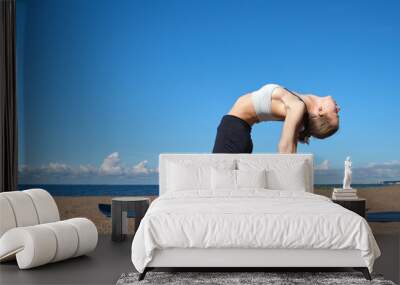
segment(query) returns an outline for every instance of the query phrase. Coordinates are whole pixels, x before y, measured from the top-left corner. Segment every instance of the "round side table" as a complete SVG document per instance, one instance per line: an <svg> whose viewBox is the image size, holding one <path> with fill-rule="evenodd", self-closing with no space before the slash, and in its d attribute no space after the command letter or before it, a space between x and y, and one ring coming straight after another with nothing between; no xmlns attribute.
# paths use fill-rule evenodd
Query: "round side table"
<svg viewBox="0 0 400 285"><path fill-rule="evenodd" d="M112 241L123 241L126 237L128 230L128 217L135 217L135 233L137 229L150 204L150 199L145 197L127 197L118 197L112 198L111 214L112 222Z"/></svg>

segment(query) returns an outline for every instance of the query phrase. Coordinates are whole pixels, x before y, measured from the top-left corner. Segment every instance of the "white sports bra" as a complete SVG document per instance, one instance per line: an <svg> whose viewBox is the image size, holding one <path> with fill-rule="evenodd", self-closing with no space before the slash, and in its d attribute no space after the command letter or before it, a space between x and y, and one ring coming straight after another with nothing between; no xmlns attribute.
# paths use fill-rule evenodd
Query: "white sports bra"
<svg viewBox="0 0 400 285"><path fill-rule="evenodd" d="M275 84L267 84L259 89L251 93L252 100L255 111L258 118L259 122L266 121L276 121L281 119L273 118L272 111L272 94L275 88L281 87L285 89L291 93L296 96L302 101L303 101L298 95L283 87L279 85ZM300 131L304 129L304 127L302 124Z"/></svg>
<svg viewBox="0 0 400 285"><path fill-rule="evenodd" d="M275 88L280 87L282 86L275 84L267 84L265 85L259 89L251 93L252 95L252 100L255 111L257 116L259 120L259 122L264 121L270 121L279 120L272 116L272 100L272 94Z"/></svg>

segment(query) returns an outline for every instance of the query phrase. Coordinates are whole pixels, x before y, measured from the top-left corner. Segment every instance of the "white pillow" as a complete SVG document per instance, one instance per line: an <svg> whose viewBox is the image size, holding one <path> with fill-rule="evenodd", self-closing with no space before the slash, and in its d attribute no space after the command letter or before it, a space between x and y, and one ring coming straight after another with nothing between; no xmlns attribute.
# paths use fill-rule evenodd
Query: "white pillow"
<svg viewBox="0 0 400 285"><path fill-rule="evenodd" d="M210 168L206 167L187 166L179 164L170 163L168 167L168 189L172 191L183 191L188 190L203 189L207 187L207 185L204 185L206 178L209 174Z"/></svg>
<svg viewBox="0 0 400 285"><path fill-rule="evenodd" d="M236 174L237 188L267 188L267 171L264 169L260 170L236 170Z"/></svg>
<svg viewBox="0 0 400 285"><path fill-rule="evenodd" d="M218 190L222 189L229 190L235 190L236 188L236 170L226 169L220 169L212 168L211 171L211 189L214 190Z"/></svg>
<svg viewBox="0 0 400 285"><path fill-rule="evenodd" d="M243 188L267 188L267 178L265 169L261 170L237 170L223 169L219 169L211 168L211 190L237 190Z"/></svg>
<svg viewBox="0 0 400 285"><path fill-rule="evenodd" d="M297 164L293 165L293 168L288 169L284 171L275 170L269 171L267 175L268 184L268 188L280 190L297 191L302 191L306 192L306 187L307 183L306 176L306 167L304 162Z"/></svg>
<svg viewBox="0 0 400 285"><path fill-rule="evenodd" d="M168 161L166 167L167 167L166 171L167 175L166 180L167 191L173 191L196 190L202 189L211 190L211 168L222 169L235 169L235 160L207 160L203 161L181 160L176 160L174 161Z"/></svg>
<svg viewBox="0 0 400 285"><path fill-rule="evenodd" d="M308 166L305 161L296 161L289 159L281 159L273 161L267 161L258 159L254 160L249 160L240 159L238 162L238 170L258 170L267 169L267 188L274 190L302 191L306 191L308 183L308 178L307 174Z"/></svg>

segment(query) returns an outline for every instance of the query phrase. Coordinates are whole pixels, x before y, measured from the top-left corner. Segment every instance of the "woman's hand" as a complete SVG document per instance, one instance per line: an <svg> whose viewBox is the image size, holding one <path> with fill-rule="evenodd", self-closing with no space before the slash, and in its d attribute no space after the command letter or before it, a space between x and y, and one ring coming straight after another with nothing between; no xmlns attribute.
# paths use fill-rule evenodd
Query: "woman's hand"
<svg viewBox="0 0 400 285"><path fill-rule="evenodd" d="M289 143L282 143L280 142L278 146L278 152L282 154L287 154L296 153L297 151L297 144Z"/></svg>

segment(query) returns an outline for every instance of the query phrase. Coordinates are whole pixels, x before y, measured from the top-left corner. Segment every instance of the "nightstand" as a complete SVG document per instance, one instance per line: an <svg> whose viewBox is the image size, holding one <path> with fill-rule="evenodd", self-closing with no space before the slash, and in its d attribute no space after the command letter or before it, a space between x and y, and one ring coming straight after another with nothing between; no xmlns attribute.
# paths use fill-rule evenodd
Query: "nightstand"
<svg viewBox="0 0 400 285"><path fill-rule="evenodd" d="M112 241L123 241L126 237L128 230L128 223L127 219L130 215L135 218L135 233L150 204L150 199L146 197L131 197L126 196L113 198L112 199L111 215L112 219Z"/></svg>
<svg viewBox="0 0 400 285"><path fill-rule="evenodd" d="M338 204L345 208L354 212L358 214L364 218L366 217L366 199L360 198L356 198L358 199L350 200L340 200L332 199L333 202Z"/></svg>

